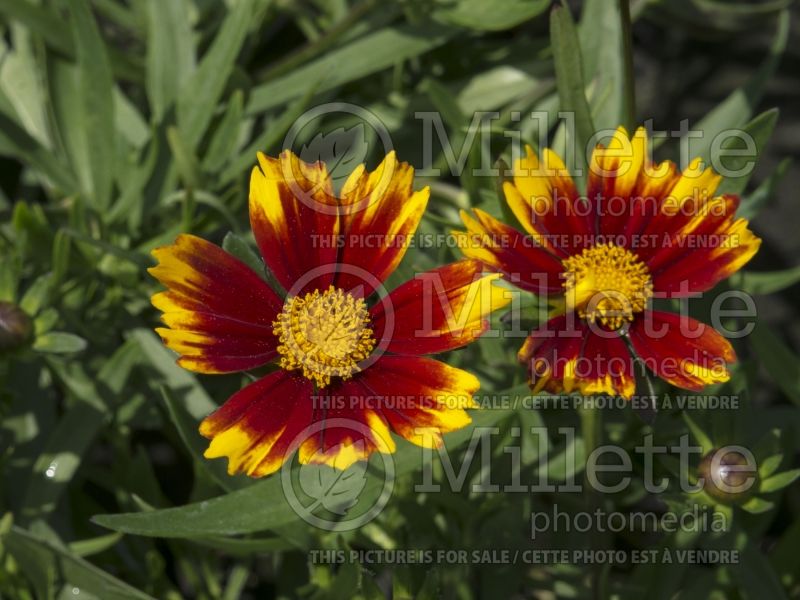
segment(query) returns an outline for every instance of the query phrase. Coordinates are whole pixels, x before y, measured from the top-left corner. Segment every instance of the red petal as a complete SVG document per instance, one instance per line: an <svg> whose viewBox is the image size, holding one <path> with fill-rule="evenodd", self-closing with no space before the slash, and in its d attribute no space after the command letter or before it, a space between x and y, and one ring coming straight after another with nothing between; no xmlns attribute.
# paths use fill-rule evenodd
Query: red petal
<svg viewBox="0 0 800 600"><path fill-rule="evenodd" d="M311 396L313 389L310 380L282 371L277 371L247 386L235 394L220 408L201 423L199 432L212 440L204 455L208 458L228 457L228 472L232 474L243 472L256 477L267 475L277 470L289 457L302 439L301 435L311 422L312 412Z"/></svg>
<svg viewBox="0 0 800 600"><path fill-rule="evenodd" d="M419 355L436 353L460 347L472 341L486 331L488 324L486 317L493 311L507 304L510 300L507 291L492 284L499 274L480 277L481 263L475 260L464 260L422 274L395 289L371 309L372 325L379 348L397 354Z"/></svg>
<svg viewBox="0 0 800 600"><path fill-rule="evenodd" d="M549 252L539 247L534 238L521 233L514 228L504 224L480 209L474 209L475 217L462 210L462 220L467 228L467 232L458 233L459 247L466 256L480 261L490 269L503 273L506 279L523 289L539 294L563 294L562 276L563 268L561 262Z"/></svg>
<svg viewBox="0 0 800 600"><path fill-rule="evenodd" d="M712 328L689 317L665 312L649 311L635 320L630 330L630 339L636 352L650 370L663 379L679 387L699 391L706 385L727 381L731 377L726 364L735 362L736 356L732 346L726 339Z"/></svg>
<svg viewBox="0 0 800 600"><path fill-rule="evenodd" d="M432 359L419 357L385 356L358 376L358 381L374 398L379 399L382 415L394 431L413 443L429 447L441 445L441 434L459 429L469 424L471 419L465 409L475 407L473 396L479 388L479 382L474 375Z"/></svg>
<svg viewBox="0 0 800 600"><path fill-rule="evenodd" d="M347 291L364 285L363 296L369 296L399 264L411 242L427 204L429 193L428 187L416 193L412 189L414 170L408 163L398 162L392 150L375 171L368 173L361 167L352 173L342 189L344 244L339 258L340 266L335 285Z"/></svg>
<svg viewBox="0 0 800 600"><path fill-rule="evenodd" d="M321 163L306 164L289 151L284 151L277 160L258 153L260 166L253 169L250 182L250 220L255 237L265 261L285 290L295 296L314 289L325 289L332 283L335 274L339 240L338 200L333 195L331 184L325 165Z"/></svg>
<svg viewBox="0 0 800 600"><path fill-rule="evenodd" d="M154 249L153 254L160 263L148 271L169 289L154 295L152 301L155 307L164 312L162 319L169 329L163 328L158 330L167 345L181 355L179 362L184 367L198 372L215 373L246 370L268 363L276 354L277 340L272 332L272 323L282 306L282 300L262 279L247 266L215 245L195 236L181 234L173 245Z"/></svg>
<svg viewBox="0 0 800 600"><path fill-rule="evenodd" d="M593 232L593 225L589 218L589 208L581 198L561 158L549 149L545 149L541 163L531 148L527 147L525 157L517 161L514 167L514 179L503 184L506 201L525 230L533 236L541 246L561 257L573 254L590 245Z"/></svg>
<svg viewBox="0 0 800 600"><path fill-rule="evenodd" d="M554 393L570 393L578 390L583 396L603 393L630 398L635 390L635 380L633 374L632 360L623 340L616 334L602 337L591 330L587 323L571 314L555 317L530 335L518 354L520 361L527 366L530 384L534 393L544 390Z"/></svg>
<svg viewBox="0 0 800 600"><path fill-rule="evenodd" d="M714 202L709 204L709 211L718 206L718 213L709 212L707 216L699 216L674 235L670 243L650 260L654 289L658 292L666 292L672 297L680 297L708 290L740 269L753 257L760 247L761 240L748 229L748 222L744 219L734 220L738 197L728 196L716 198Z"/></svg>

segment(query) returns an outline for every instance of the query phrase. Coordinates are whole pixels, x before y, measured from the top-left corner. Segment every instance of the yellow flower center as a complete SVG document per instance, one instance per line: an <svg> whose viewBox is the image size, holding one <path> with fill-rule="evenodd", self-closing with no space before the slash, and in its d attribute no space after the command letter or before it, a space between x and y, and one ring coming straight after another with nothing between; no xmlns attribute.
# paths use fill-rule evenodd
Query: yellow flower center
<svg viewBox="0 0 800 600"><path fill-rule="evenodd" d="M303 375L321 388L329 384L332 377L337 376L347 379L360 370L358 363L368 357L375 345L372 329L368 327L370 321L367 306L363 299L358 299L343 290L330 286L328 290L321 292L316 290L303 296L291 297L287 299L281 312L273 323L273 330L279 341L280 367L286 370L302 369Z"/></svg>
<svg viewBox="0 0 800 600"><path fill-rule="evenodd" d="M567 309L577 311L579 316L591 322L599 321L604 327L613 330L619 329L625 321L632 321L635 313L643 311L648 301L653 295L652 281L646 265L632 252L622 247L608 243L585 249L579 254L563 260L565 275L564 287Z"/></svg>

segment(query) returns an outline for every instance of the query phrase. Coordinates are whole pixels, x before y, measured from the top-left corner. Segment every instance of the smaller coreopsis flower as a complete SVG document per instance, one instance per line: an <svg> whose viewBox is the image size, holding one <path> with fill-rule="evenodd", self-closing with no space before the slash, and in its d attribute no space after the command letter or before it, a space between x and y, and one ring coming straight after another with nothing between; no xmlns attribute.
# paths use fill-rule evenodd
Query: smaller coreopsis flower
<svg viewBox="0 0 800 600"><path fill-rule="evenodd" d="M181 366L200 373L231 373L273 364L276 369L233 395L224 405L200 424L200 432L211 440L205 457L229 457L228 470L259 477L276 471L298 445L300 461L344 468L376 451L389 453L396 449L389 430L417 444L441 445L441 434L464 427L472 421L465 409L473 407L479 380L472 374L424 356L463 347L488 329L487 314L507 303L503 289L492 284L499 274L482 275L480 261L465 259L419 275L384 295L382 285L402 260L428 203L429 189L413 192L413 169L390 153L373 173L357 167L336 196L324 163L306 164L287 150L277 160L260 154L250 180L250 219L255 238L267 267L287 293L284 299L249 267L214 244L192 235L180 235L174 244L153 250L159 264L149 271L169 289L152 297L167 327L157 330L167 346L178 352Z"/></svg>
<svg viewBox="0 0 800 600"><path fill-rule="evenodd" d="M740 199L733 195L714 195L722 178L695 159L681 174L670 160L656 165L649 160L646 131L640 128L631 139L623 128L617 130L607 147L598 146L591 157L586 194L579 193L561 158L546 148L541 161L531 149L514 166L513 179L503 184L506 201L526 233L505 224L479 209L462 215L467 232L457 232L462 252L504 275L521 288L547 298L553 308L548 320L529 335L517 356L527 367L532 390L557 393L577 391L585 395L604 393L631 398L636 388L631 350L654 374L679 387L694 390L730 379L728 365L737 359L731 345L719 332L687 316L651 309L654 297L683 298L705 292L746 264L758 250L761 241L749 230L747 220L735 216Z"/></svg>

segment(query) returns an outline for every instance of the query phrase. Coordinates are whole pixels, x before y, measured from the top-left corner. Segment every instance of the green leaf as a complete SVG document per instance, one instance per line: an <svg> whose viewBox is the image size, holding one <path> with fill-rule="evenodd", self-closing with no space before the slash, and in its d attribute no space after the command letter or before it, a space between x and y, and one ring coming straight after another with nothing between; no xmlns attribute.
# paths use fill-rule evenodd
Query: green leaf
<svg viewBox="0 0 800 600"><path fill-rule="evenodd" d="M45 307L47 299L52 289L52 274L47 274L39 277L33 282L23 296L20 302L20 307L24 312L30 316L35 316Z"/></svg>
<svg viewBox="0 0 800 600"><path fill-rule="evenodd" d="M217 171L235 155L240 135L244 105L244 93L240 90L236 90L231 97L224 116L218 125L210 142L203 160L203 166L206 171L211 172Z"/></svg>
<svg viewBox="0 0 800 600"><path fill-rule="evenodd" d="M233 159L227 168L220 176L221 181L228 181L240 178L243 173L253 168L256 162L257 152L267 152L280 145L282 140L295 122L303 113L317 89L317 83L311 83L300 98L291 103L281 114L279 118L265 126L264 130L253 142L240 152L238 157Z"/></svg>
<svg viewBox="0 0 800 600"><path fill-rule="evenodd" d="M249 485L253 482L245 478L228 475L224 463L220 461L208 460L203 456L209 442L198 432L198 422L186 409L183 402L177 399L171 390L162 386L162 393L171 420L184 444L197 465L202 470L215 482L227 491L238 489Z"/></svg>
<svg viewBox="0 0 800 600"><path fill-rule="evenodd" d="M20 565L27 571L32 580L36 581L42 572L24 558L34 556L40 564L44 561L52 561L56 567L56 571L63 580L78 589L95 595L104 600L152 600L151 596L139 591L88 562L68 550L15 526L2 539L4 546L20 561Z"/></svg>
<svg viewBox="0 0 800 600"><path fill-rule="evenodd" d="M169 107L175 102L182 87L195 68L195 59L190 22L187 18L189 3L184 0L146 0L145 5L147 20L146 89L155 122L161 122Z"/></svg>
<svg viewBox="0 0 800 600"><path fill-rule="evenodd" d="M774 503L758 497L753 497L741 506L742 509L751 514L762 514L771 510L775 507Z"/></svg>
<svg viewBox="0 0 800 600"><path fill-rule="evenodd" d="M189 148L194 149L204 135L213 116L239 53L252 23L252 19L255 12L255 0L238 0L222 25L213 43L181 90L177 103L177 121L179 129Z"/></svg>
<svg viewBox="0 0 800 600"><path fill-rule="evenodd" d="M63 231L59 230L56 234L53 242L52 261L53 268L52 285L54 290L63 281L68 271L70 258L71 244L71 240Z"/></svg>
<svg viewBox="0 0 800 600"><path fill-rule="evenodd" d="M3 60L0 66L0 85L13 109L13 113L18 115L18 121L29 134L47 148L53 148L47 121L48 116L46 92L41 75L39 57L34 42L35 38L27 31L17 27L9 30L11 46L7 47L4 40L0 42L0 51L3 55Z"/></svg>
<svg viewBox="0 0 800 600"><path fill-rule="evenodd" d="M29 29L34 34L41 37L51 48L73 60L76 54L72 36L64 26L63 20L57 11L39 5L29 0L0 0L0 13L6 15L9 20L19 22ZM112 47L109 51L115 74L130 81L139 81L141 77L141 71L139 67L129 54L122 50Z"/></svg>
<svg viewBox="0 0 800 600"><path fill-rule="evenodd" d="M192 189L197 189L201 187L200 176L200 167L197 158L185 141L176 127L169 127L167 130L167 139L174 158L176 166L183 182L186 187Z"/></svg>
<svg viewBox="0 0 800 600"><path fill-rule="evenodd" d="M49 180L49 183L66 193L71 193L77 190L78 185L76 179L70 169L59 157L54 155L45 148L18 123L16 115L9 111L10 104L7 99L3 100L4 94L0 91L0 153L16 158L36 171Z"/></svg>
<svg viewBox="0 0 800 600"><path fill-rule="evenodd" d="M316 91L323 92L425 53L443 44L454 36L459 30L447 26L429 23L416 26L404 25L388 27L361 37L341 47L330 51L324 56L296 69L290 73L258 86L252 90L251 97L246 109L246 114L252 115L283 104L306 93L310 86L316 82Z"/></svg>
<svg viewBox="0 0 800 600"><path fill-rule="evenodd" d="M758 491L764 493L770 493L781 490L791 484L800 477L800 469L793 469L772 476L762 481Z"/></svg>
<svg viewBox="0 0 800 600"><path fill-rule="evenodd" d="M783 459L783 454L776 454L766 458L760 463L758 471L759 476L762 480L767 478L777 471Z"/></svg>
<svg viewBox="0 0 800 600"><path fill-rule="evenodd" d="M217 405L213 402L204 389L193 375L176 364L176 356L164 346L152 331L144 329L134 329L130 334L130 339L135 340L139 345L143 354L147 359L152 367L163 377L166 384L170 389L180 393L183 402L190 415L198 420L205 417L216 409Z"/></svg>
<svg viewBox="0 0 800 600"><path fill-rule="evenodd" d="M778 20L778 27L768 55L756 73L747 84L735 91L707 114L692 128L703 133L703 138L687 138L690 157L700 156L709 165L711 146L715 137L724 130L742 127L752 117L753 109L760 101L766 85L776 70L787 44L790 24L790 17L788 11L783 11Z"/></svg>
<svg viewBox="0 0 800 600"><path fill-rule="evenodd" d="M756 355L762 358L761 362L772 379L794 404L800 405L800 359L761 321L750 335L749 340Z"/></svg>
<svg viewBox="0 0 800 600"><path fill-rule="evenodd" d="M83 351L87 346L87 342L82 338L74 334L65 332L52 331L40 336L36 339L33 345L34 350L40 352L62 354L70 354Z"/></svg>
<svg viewBox="0 0 800 600"><path fill-rule="evenodd" d="M265 263L246 241L241 237L229 231L224 237L222 247L226 251L244 263L260 276L264 277Z"/></svg>
<svg viewBox="0 0 800 600"><path fill-rule="evenodd" d="M196 544L235 555L244 555L257 554L279 550L286 550L295 549L296 546L284 539L276 537L262 538L235 538L216 536L217 537L199 538L191 540Z"/></svg>
<svg viewBox="0 0 800 600"><path fill-rule="evenodd" d="M249 487L209 500L180 507L137 513L129 513L113 515L97 515L92 519L99 525L118 531L140 535L167 537L199 537L218 535L232 535L274 529L297 521L299 518L285 496L280 479L281 475L277 474ZM420 469L422 465L419 447L403 444L392 457L396 477ZM513 410L486 410L473 413L473 426L490 426L513 414ZM381 468L371 469L361 497L377 497L383 487L383 478L379 475ZM448 449L452 449L468 441L472 434L472 427L445 435L445 441ZM499 393L503 397L528 394L528 388L527 384Z"/></svg>
<svg viewBox="0 0 800 600"><path fill-rule="evenodd" d="M73 42L71 37L63 25L63 21L56 16L55 12L30 1L8 0L0 0L0 10L7 18L21 22L33 32L41 37L55 49L72 56L74 52Z"/></svg>
<svg viewBox="0 0 800 600"><path fill-rule="evenodd" d="M115 546L122 538L123 534L116 532L88 539L75 541L69 543L69 550L78 556L83 557L101 553Z"/></svg>
<svg viewBox="0 0 800 600"><path fill-rule="evenodd" d="M70 0L69 4L74 42L76 50L78 95L82 123L87 140L87 155L92 184L90 197L98 210L105 210L110 203L115 171L115 127L113 94L114 84L105 45L91 11L87 0Z"/></svg>
<svg viewBox="0 0 800 600"><path fill-rule="evenodd" d="M744 149L738 149L733 140L741 139L737 136L727 137L720 145L720 150L724 152L734 149L739 153L722 160L716 156L711 156L712 164L717 172L745 172L739 177L724 177L717 190L717 194L742 194L755 169L758 159L762 154L772 134L778 119L779 113L778 109L771 109L762 113L745 125L739 135L749 135L755 147L755 151L752 155ZM713 162L720 159L719 167Z"/></svg>
<svg viewBox="0 0 800 600"><path fill-rule="evenodd" d="M624 76L619 7L619 3L606 0L587 0L583 5L578 31L584 70L584 78L589 90L589 101L593 123L598 130L615 129L623 122L623 86Z"/></svg>
<svg viewBox="0 0 800 600"><path fill-rule="evenodd" d="M86 402L77 402L60 419L55 429L50 435L42 453L33 465L32 475L23 497L23 507L22 516L28 519L45 517L55 510L57 502L69 483L80 464L82 457L105 421L105 413Z"/></svg>
<svg viewBox="0 0 800 600"><path fill-rule="evenodd" d="M753 219L775 196L777 189L793 162L792 157L787 157L780 161L778 165L768 177L750 194L744 197L736 214L744 219Z"/></svg>
<svg viewBox="0 0 800 600"><path fill-rule="evenodd" d="M550 32L560 105L559 111L574 114L574 131L567 130L567 148L575 148L573 172L578 182L578 189L582 188L581 182L585 181L586 173L588 144L594 134L595 130L585 92L582 61L579 42L574 22L568 9L557 6L552 11L550 17Z"/></svg>
<svg viewBox="0 0 800 600"><path fill-rule="evenodd" d="M800 282L800 266L780 271L764 272L759 272L741 271L731 276L730 281L731 287L751 294L760 295L766 295L782 291Z"/></svg>
<svg viewBox="0 0 800 600"><path fill-rule="evenodd" d="M550 0L458 0L451 5L436 11L433 16L436 20L449 24L466 27L479 31L500 31L514 27L544 12L550 4Z"/></svg>
<svg viewBox="0 0 800 600"><path fill-rule="evenodd" d="M689 415L687 411L683 411L682 416L696 442L701 446L703 455L707 454L714 449L714 445L710 438Z"/></svg>

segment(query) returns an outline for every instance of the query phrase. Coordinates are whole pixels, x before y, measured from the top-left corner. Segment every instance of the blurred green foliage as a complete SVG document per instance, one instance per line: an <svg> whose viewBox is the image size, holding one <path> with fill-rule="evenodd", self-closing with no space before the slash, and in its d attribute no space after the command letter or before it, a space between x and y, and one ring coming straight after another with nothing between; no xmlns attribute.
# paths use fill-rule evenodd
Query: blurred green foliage
<svg viewBox="0 0 800 600"><path fill-rule="evenodd" d="M277 154L289 129L304 110L327 101L346 101L367 108L385 124L402 160L421 162L419 111L439 110L453 143L463 140L474 111L499 111L491 153L509 159L503 128L518 130L527 143L540 139L536 122L518 118L532 111L575 110L579 140L624 121L624 65L618 2L591 0L553 11L547 0L307 0L0 0L0 302L15 303L32 319L33 333L23 347L0 356L0 596L9 598L350 597L504 597L548 592L567 597L796 597L800 596L800 495L794 481L800 419L799 357L763 322L737 348L742 359L733 379L715 392L743 398L738 412L663 410L652 427L627 410L614 411L604 423L603 438L631 449L651 432L657 443L672 444L687 431L707 450L732 442L759 447L761 489L744 505L721 505L733 524L728 532L690 536L655 534L647 539L606 533L594 542L609 548L737 548L744 558L738 565L631 564L605 568L591 580L588 569L572 564L401 566L308 564L308 549L584 547L582 534L531 542L528 523L531 511L580 505L573 494L489 494L469 491L415 494L420 450L399 444L394 495L379 519L354 532L325 533L306 526L284 502L278 476L257 482L226 476L222 461L205 461L196 423L247 381L240 376L197 377L180 369L152 331L158 319L148 300L156 286L146 273L150 250L184 232L197 233L252 261L246 205L248 175L257 150ZM758 68L748 69L735 85L717 84L728 95L705 114L686 114L708 137L728 127L746 128L763 151L776 125L777 111L760 112L762 99L787 44L790 1L724 2L717 0L638 0L631 4L636 40L671 39L654 59L665 67L684 60L688 73L742 38L762 39ZM555 433L559 426L579 424L575 413L517 408L476 412L476 425L499 425L495 473L503 473L502 441L515 444L511 428L548 425L547 457L529 440L522 441L523 465L529 479L546 463L564 480L572 475L564 455L586 456L583 437L568 445ZM445 233L458 223L458 209L471 205L502 214L495 181L465 172L417 182L432 185L432 202L421 233ZM486 339L447 358L479 374L485 393L526 394L515 356L519 340ZM769 205L790 163L783 161L755 187L745 178L724 181L726 191L743 194L742 214L752 218ZM800 271L741 272L729 285L756 294L776 294L800 281ZM410 251L397 279L457 258L451 248ZM609 507L628 512L647 502L641 484L602 499ZM637 82L641 120L655 112L651 77ZM469 430L447 436L455 458L468 446ZM659 501L683 510L688 498L669 492ZM343 117L324 123L330 130L355 124ZM555 148L565 146L567 130L552 131ZM477 165L482 148L474 143L466 164ZM657 471L673 478L673 466L665 457ZM379 471L367 484L367 493L380 489ZM477 460L466 481L480 477ZM701 141L692 153L708 157ZM446 165L440 148L434 164Z"/></svg>

